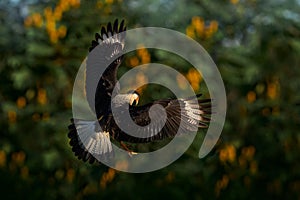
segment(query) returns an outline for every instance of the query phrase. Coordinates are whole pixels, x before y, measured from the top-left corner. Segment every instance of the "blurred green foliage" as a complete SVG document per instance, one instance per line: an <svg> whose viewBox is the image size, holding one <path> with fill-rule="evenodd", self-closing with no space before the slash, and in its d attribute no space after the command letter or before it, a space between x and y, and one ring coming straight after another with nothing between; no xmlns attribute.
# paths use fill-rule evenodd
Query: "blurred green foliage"
<svg viewBox="0 0 300 200"><path fill-rule="evenodd" d="M1 128L0 143L0 183L1 199L15 198L30 199L79 199L83 198L136 199L213 199L217 198L224 199L300 199L300 80L300 24L299 20L300 6L299 0L280 1L244 0L222 0L218 1L200 0L183 1L159 0L104 0L91 0L87 1L71 0L64 1L54 0L45 1L37 0L1 0L0 5L0 86L0 124ZM77 160L73 155L68 144L67 131L69 120L72 116L71 107L72 84L78 69L85 56L96 31L103 25L116 18L125 18L128 28L148 26L160 26L186 33L202 44L212 56L222 75L227 93L228 108L226 123L218 144L206 158L199 160L197 156L200 143L197 139L183 157L171 165L158 171L144 174L127 174L113 170L101 165L89 165ZM136 65L149 61L162 61L180 70L201 87L200 78L194 75L187 63L145 50L135 55L130 55L121 69L121 73L127 70L129 65ZM154 88L145 89L144 95L149 98L165 97Z"/></svg>

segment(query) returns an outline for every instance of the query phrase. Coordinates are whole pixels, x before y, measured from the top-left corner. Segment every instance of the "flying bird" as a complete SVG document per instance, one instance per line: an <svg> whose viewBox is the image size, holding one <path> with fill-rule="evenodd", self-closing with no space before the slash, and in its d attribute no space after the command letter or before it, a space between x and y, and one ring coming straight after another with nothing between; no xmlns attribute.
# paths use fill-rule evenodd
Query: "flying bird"
<svg viewBox="0 0 300 200"><path fill-rule="evenodd" d="M98 120L92 121L77 119L71 119L71 123L68 128L69 129L68 136L70 139L70 144L75 155L80 160L91 163L98 162L101 158L106 159L113 156L112 139L121 143L125 150L130 151L126 146L123 146L123 142L136 143L146 143L174 137L177 133L183 134L187 134L192 131L196 131L200 128L207 128L210 120L211 108L211 99L199 99L201 94L196 95L196 98L189 97L180 99L162 99L143 105L138 105L140 96L136 91L131 91L126 94L119 94L113 95L114 88L118 87L117 70L123 59L123 51L125 44L125 34L119 34L125 32L126 28L123 20L119 23L117 19L113 23L109 23L101 28L100 33L96 33L89 49L91 53L98 45L102 46L105 50L100 57L111 63L104 71L99 79L95 94L88 94L88 89L86 93L90 108L95 112ZM122 111L128 111L134 123L140 127L139 131L143 137L139 137L133 136L121 130L116 122L122 119L122 116L113 116L112 111L113 108ZM151 111L151 107L159 105L158 108ZM87 64L86 71L88 76L90 70ZM160 114L163 108L165 115ZM164 119L165 116L165 124L161 124ZM148 126L147 130L142 128ZM101 68L102 66L96 66Z"/></svg>

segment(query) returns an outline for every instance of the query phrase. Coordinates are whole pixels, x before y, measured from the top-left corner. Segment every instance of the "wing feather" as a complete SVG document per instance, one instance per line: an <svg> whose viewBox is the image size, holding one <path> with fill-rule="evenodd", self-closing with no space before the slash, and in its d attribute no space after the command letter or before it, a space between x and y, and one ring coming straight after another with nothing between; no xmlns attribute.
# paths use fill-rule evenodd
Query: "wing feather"
<svg viewBox="0 0 300 200"><path fill-rule="evenodd" d="M114 132L114 138L119 141L124 141L136 143L149 142L175 136L177 133L182 134L188 133L192 131L196 131L200 128L206 128L210 120L209 116L211 112L211 99L197 100L192 100L188 98L186 99L173 100L171 99L159 100L152 103L141 106L130 107L129 111L133 121L140 126L145 126L149 125L147 129L138 128L141 135L148 137L144 138L138 138L130 135L121 131L114 122L112 127L112 132ZM152 124L151 119L149 115L149 111L151 107L158 104L163 107L167 115L166 122L163 127L159 132L159 127L161 127L163 120L161 112L159 112L159 109L153 112Z"/></svg>
<svg viewBox="0 0 300 200"><path fill-rule="evenodd" d="M109 134L97 130L98 121L91 121L75 120L71 119L71 125L69 125L69 131L68 136L70 139L70 145L72 146L72 150L77 157L85 162L88 161L92 163L96 161L95 156L97 159L101 158L108 159L113 157L113 153L112 146L110 139Z"/></svg>
<svg viewBox="0 0 300 200"><path fill-rule="evenodd" d="M120 33L124 31L124 21L123 19L120 25L116 19L113 24L109 23L105 26L102 27L100 33L95 33L95 39L91 43L89 50L89 54L87 58L86 67L85 89L88 103L92 111L96 112L98 118L99 117L108 112L108 108L110 103L112 90L116 86L117 80L117 72L118 68L121 63L122 59L122 53L124 48L125 42L125 33Z"/></svg>

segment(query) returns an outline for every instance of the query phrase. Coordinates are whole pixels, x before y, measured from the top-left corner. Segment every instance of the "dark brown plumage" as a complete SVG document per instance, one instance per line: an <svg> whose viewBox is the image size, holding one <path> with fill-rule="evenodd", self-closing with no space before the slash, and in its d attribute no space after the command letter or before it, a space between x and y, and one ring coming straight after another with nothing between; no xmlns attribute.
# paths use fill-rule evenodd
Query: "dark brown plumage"
<svg viewBox="0 0 300 200"><path fill-rule="evenodd" d="M197 99L202 95L197 95L196 98L170 99L166 99L158 100L148 104L139 106L133 105L133 102L137 102L138 93L118 94L114 97L112 93L114 87L118 87L117 82L117 71L123 57L122 53L125 43L124 38L126 34L118 34L125 31L124 20L119 24L116 19L113 25L109 22L106 27L102 27L100 33L95 33L95 40L93 40L89 49L90 52L100 45L105 51L100 55L96 55L112 63L104 71L102 75L99 79L95 94L91 94L88 87L90 76L93 76L93 69L87 65L86 70L86 90L87 98L91 110L95 111L98 121L87 121L79 119L72 119L69 128L69 132L70 144L75 155L80 159L92 163L100 159L108 159L113 156L113 151L111 141L113 139L119 142L143 143L155 141L173 137L177 134L188 134L189 132L196 131L200 128L206 128L210 120L211 108L211 103L210 99ZM122 131L118 126L116 122L121 122L125 117L121 115L113 117L111 104L121 111L128 111L135 124L140 126L137 131L146 137L138 137L132 136ZM166 123L162 124L162 109L164 109L166 114ZM151 107L157 105L161 105L152 112L151 119L149 113ZM99 62L99 68L104 67ZM149 129L142 128L149 125ZM159 131L159 127L164 127L160 130Z"/></svg>

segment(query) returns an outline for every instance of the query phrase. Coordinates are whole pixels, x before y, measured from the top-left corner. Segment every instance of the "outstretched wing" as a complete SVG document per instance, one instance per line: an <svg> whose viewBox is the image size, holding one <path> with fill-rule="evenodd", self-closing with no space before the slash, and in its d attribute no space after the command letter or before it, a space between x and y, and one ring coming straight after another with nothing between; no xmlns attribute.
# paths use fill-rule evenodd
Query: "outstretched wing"
<svg viewBox="0 0 300 200"><path fill-rule="evenodd" d="M91 109L96 112L100 116L106 113L106 109L107 109L111 99L111 94L117 82L117 72L118 68L122 61L123 56L122 55L125 43L125 34L126 28L124 25L124 21L123 19L119 25L117 18L113 24L108 23L106 27L101 27L101 32L95 34L95 39L93 40L89 49L90 52L87 59L86 74L86 91L87 99Z"/></svg>
<svg viewBox="0 0 300 200"><path fill-rule="evenodd" d="M116 140L120 141L124 141L136 143L149 142L175 136L177 133L180 134L197 131L199 127L200 128L207 128L210 120L211 108L211 99L203 99L187 98L185 99L173 99L159 100L149 104L142 106L138 106L130 107L129 111L133 121L140 126L136 131L145 137L142 138L134 137L121 131L119 128L117 129L112 128L111 132L113 133L112 135ZM156 105L160 105L157 109L153 109L150 118L149 113L151 107ZM166 115L166 121L164 125L162 124L163 122L164 115L162 115L163 110L164 108ZM150 127L146 129L142 126L148 126ZM116 116L114 120L119 120ZM164 127L161 130L160 127ZM198 97L202 95L197 95ZM153 121L151 122L151 117Z"/></svg>
<svg viewBox="0 0 300 200"><path fill-rule="evenodd" d="M108 23L106 27L102 27L100 33L95 33L95 39L93 40L89 49L89 53L86 64L85 91L87 100L92 111L96 112L98 117L108 112L111 98L111 93L117 82L117 70L122 60L122 52L124 48L125 41L125 34L123 33L126 29L123 19L120 24L117 19L113 23ZM109 134L106 132L100 130L98 121L88 121L76 119L72 119L69 128L68 136L70 139L70 144L75 155L80 159L92 163L100 159L107 159L113 156L113 152Z"/></svg>
<svg viewBox="0 0 300 200"><path fill-rule="evenodd" d="M82 159L84 162L89 161L89 163L93 163L98 160L103 159L108 159L113 157L113 152L112 145L110 139L109 133L102 131L100 131L98 121L93 121L73 120L72 118L71 122L72 124L68 126L69 130L68 136L70 140L69 144L72 146L72 150L79 160Z"/></svg>

